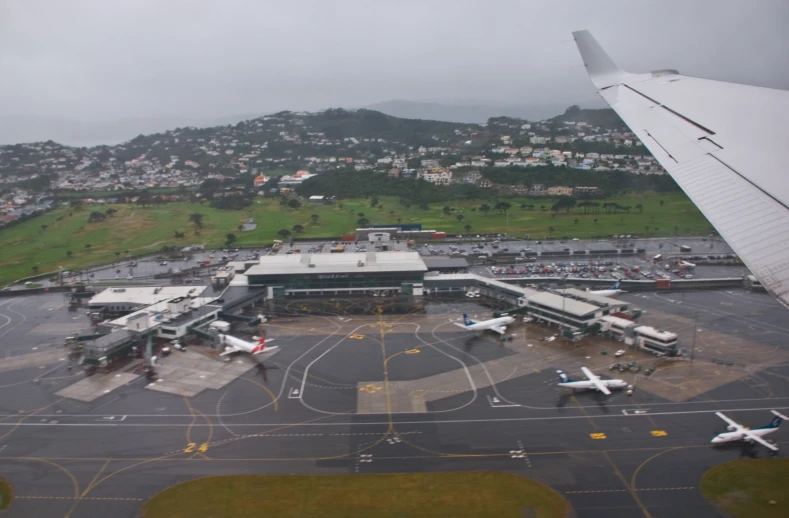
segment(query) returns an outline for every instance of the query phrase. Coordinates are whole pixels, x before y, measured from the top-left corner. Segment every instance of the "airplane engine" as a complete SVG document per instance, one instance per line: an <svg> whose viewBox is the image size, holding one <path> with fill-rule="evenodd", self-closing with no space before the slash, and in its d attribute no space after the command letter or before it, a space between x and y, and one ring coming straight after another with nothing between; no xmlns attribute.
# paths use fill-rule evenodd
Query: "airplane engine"
<svg viewBox="0 0 789 518"><path fill-rule="evenodd" d="M736 430L736 427L732 426L727 426L727 430L729 431L733 431Z"/></svg>

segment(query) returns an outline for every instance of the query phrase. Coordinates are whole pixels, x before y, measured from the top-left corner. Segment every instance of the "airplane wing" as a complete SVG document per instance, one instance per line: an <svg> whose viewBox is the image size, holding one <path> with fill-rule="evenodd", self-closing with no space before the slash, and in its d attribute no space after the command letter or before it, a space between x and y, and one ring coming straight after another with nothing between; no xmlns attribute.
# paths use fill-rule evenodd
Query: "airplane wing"
<svg viewBox="0 0 789 518"><path fill-rule="evenodd" d="M778 447L770 443L765 440L760 436L756 434L753 434L745 430L745 439L756 442L764 446L773 451L778 451L779 449Z"/></svg>
<svg viewBox="0 0 789 518"><path fill-rule="evenodd" d="M588 31L577 31L573 35L590 77L598 91L674 179L749 268L766 289L785 306L789 308L789 184L785 170L789 137L789 91L778 90L689 77L672 70L664 70L643 74L633 74L620 70Z"/></svg>
<svg viewBox="0 0 789 518"><path fill-rule="evenodd" d="M489 329L496 332L500 334L504 334L506 331L506 326L493 326L489 328Z"/></svg>
<svg viewBox="0 0 789 518"><path fill-rule="evenodd" d="M225 350L221 353L220 352L220 356L224 356L235 353L240 351L242 350L231 345L228 345Z"/></svg>
<svg viewBox="0 0 789 518"><path fill-rule="evenodd" d="M586 367L580 368L589 381L591 381L599 391L606 395L612 394L605 384L603 384L598 376L593 373Z"/></svg>
<svg viewBox="0 0 789 518"><path fill-rule="evenodd" d="M724 421L731 426L736 428L741 431L744 427L738 423L729 418L724 414L721 412L716 412L715 414Z"/></svg>

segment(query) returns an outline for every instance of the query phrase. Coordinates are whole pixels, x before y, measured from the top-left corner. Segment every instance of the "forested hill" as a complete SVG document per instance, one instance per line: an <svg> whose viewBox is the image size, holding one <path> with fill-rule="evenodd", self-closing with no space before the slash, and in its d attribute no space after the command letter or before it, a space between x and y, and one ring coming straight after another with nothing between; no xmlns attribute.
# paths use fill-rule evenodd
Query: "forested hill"
<svg viewBox="0 0 789 518"><path fill-rule="evenodd" d="M584 122L591 126L610 130L623 131L627 129L626 125L614 110L609 108L597 109L582 109L575 105L570 107L562 114L550 119L550 121L562 123L565 122Z"/></svg>
<svg viewBox="0 0 789 518"><path fill-rule="evenodd" d="M373 138L415 145L428 144L433 136L442 137L449 137L457 130L473 127L482 128L475 124L459 123L414 119L406 119L390 116L377 111L362 109L351 111L340 109L330 109L320 113L312 114L308 120L311 130L324 132L327 138L336 139L352 137L360 138Z"/></svg>

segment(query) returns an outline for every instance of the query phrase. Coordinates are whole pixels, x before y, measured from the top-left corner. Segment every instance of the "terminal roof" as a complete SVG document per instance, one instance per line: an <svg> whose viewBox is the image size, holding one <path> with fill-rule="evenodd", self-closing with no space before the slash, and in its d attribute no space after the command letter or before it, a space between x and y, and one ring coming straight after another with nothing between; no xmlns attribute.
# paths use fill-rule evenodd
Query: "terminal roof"
<svg viewBox="0 0 789 518"><path fill-rule="evenodd" d="M179 297L184 297L189 296L198 297L205 290L205 286L118 286L108 288L90 299L89 305L100 304L100 305L130 303L148 306L164 300L170 300Z"/></svg>
<svg viewBox="0 0 789 518"><path fill-rule="evenodd" d="M600 310L600 307L557 294L548 292L542 292L527 298L529 304L535 303L542 305L554 310L576 316L584 316Z"/></svg>
<svg viewBox="0 0 789 518"><path fill-rule="evenodd" d="M265 275L292 275L338 273L409 272L424 272L428 270L419 254L415 252L382 252L350 253L339 253L301 254L266 256L260 258L259 264L253 266L246 271L246 276Z"/></svg>

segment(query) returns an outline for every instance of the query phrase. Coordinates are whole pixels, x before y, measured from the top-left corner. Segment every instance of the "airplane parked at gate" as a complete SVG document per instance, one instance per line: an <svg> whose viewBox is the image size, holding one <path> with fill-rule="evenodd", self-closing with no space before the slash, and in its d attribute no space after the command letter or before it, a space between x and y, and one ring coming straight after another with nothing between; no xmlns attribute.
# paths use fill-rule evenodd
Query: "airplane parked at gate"
<svg viewBox="0 0 789 518"><path fill-rule="evenodd" d="M480 331L491 330L503 335L506 331L506 326L514 322L514 318L510 316L501 317L479 322L476 322L470 319L467 314L463 314L463 323L456 323L454 324L469 331Z"/></svg>
<svg viewBox="0 0 789 518"><path fill-rule="evenodd" d="M617 280L615 284L609 289L605 290L591 290L587 289L587 292L591 294L596 295L607 297L615 297L624 292L620 288L620 280Z"/></svg>
<svg viewBox="0 0 789 518"><path fill-rule="evenodd" d="M610 389L622 389L628 386L627 382L620 379L602 379L593 373L586 367L582 367L581 370L587 378L587 380L578 381L570 379L562 370L556 371L560 379L559 386L575 389L594 389L599 391L606 395L611 395Z"/></svg>
<svg viewBox="0 0 789 518"><path fill-rule="evenodd" d="M266 346L266 337L262 335L257 343L247 341L225 334L219 334L219 343L225 346L224 350L219 356L224 356L239 352L245 352L251 354L260 354L264 352L269 352L278 349L278 345L272 347Z"/></svg>
<svg viewBox="0 0 789 518"><path fill-rule="evenodd" d="M756 442L777 453L779 448L775 445L763 439L764 436L777 430L783 420L789 420L787 417L774 410L770 411L776 416L769 424L755 429L749 429L732 420L721 412L716 412L716 415L722 419L728 424L726 432L719 434L712 439L710 443L718 444L736 441L744 441L748 443Z"/></svg>

